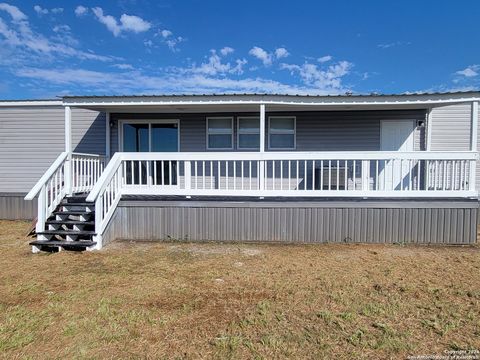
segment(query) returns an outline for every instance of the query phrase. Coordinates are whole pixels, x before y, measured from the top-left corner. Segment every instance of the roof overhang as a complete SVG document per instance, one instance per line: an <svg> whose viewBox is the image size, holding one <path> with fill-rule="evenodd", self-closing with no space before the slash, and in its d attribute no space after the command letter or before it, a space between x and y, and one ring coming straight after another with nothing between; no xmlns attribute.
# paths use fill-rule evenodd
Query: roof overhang
<svg viewBox="0 0 480 360"><path fill-rule="evenodd" d="M268 111L287 111L291 110L302 111L327 110L345 110L419 109L456 103L480 101L480 92L459 92L453 93L382 95L351 95L327 96L248 94L196 95L127 96L68 96L63 98L63 105L66 106L86 108L94 110L116 112L154 112L158 111L167 112L226 112L233 111L256 112L260 104L265 104Z"/></svg>
<svg viewBox="0 0 480 360"><path fill-rule="evenodd" d="M45 100L8 100L0 101L0 107L35 107L42 106L40 107L47 106L63 106L63 101L60 99L47 99Z"/></svg>

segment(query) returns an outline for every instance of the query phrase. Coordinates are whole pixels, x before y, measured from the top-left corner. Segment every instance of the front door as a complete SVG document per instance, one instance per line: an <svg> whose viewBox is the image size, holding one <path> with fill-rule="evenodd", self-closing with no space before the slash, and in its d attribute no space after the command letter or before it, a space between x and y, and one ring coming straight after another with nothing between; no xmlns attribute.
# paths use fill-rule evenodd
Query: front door
<svg viewBox="0 0 480 360"><path fill-rule="evenodd" d="M178 121L172 120L137 121L126 121L122 123L122 151L127 152L177 152L179 147L178 144ZM144 162L127 162L126 166L127 184L146 185L149 180L151 184L158 185L177 185L177 161L164 161L148 162Z"/></svg>
<svg viewBox="0 0 480 360"><path fill-rule="evenodd" d="M394 121L381 121L381 151L409 152L414 151L414 121L410 120L396 120ZM407 190L409 185L407 181L410 169L408 162L401 162L398 160L394 161L388 161L383 164L383 168L379 175L380 189L389 190L393 190L402 188Z"/></svg>

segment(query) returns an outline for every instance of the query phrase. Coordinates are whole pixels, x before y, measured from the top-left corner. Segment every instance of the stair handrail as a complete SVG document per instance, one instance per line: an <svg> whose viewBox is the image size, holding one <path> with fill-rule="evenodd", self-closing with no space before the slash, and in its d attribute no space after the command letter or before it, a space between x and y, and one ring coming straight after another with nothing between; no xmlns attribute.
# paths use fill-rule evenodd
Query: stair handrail
<svg viewBox="0 0 480 360"><path fill-rule="evenodd" d="M47 170L38 181L24 198L24 200L33 200L38 194L51 177L63 163L66 159L68 155L68 152L62 152Z"/></svg>
<svg viewBox="0 0 480 360"><path fill-rule="evenodd" d="M105 168L102 174L96 183L93 187L86 199L87 202L95 202L100 194L104 192L108 184L111 180L122 161L122 154L118 152L113 155L113 156Z"/></svg>

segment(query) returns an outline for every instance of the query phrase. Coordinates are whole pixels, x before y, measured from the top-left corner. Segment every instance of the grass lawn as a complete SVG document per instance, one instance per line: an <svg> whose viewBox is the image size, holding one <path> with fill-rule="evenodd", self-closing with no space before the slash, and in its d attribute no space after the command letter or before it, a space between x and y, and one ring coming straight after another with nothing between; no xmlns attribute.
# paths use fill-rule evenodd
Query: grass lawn
<svg viewBox="0 0 480 360"><path fill-rule="evenodd" d="M480 349L480 248L359 245L279 245L160 243L154 244L117 242L98 252L43 254L31 254L25 236L29 223L0 221L0 357L11 358L220 358L277 359L286 358L396 358L404 358L408 355L433 354L441 355L445 350Z"/></svg>

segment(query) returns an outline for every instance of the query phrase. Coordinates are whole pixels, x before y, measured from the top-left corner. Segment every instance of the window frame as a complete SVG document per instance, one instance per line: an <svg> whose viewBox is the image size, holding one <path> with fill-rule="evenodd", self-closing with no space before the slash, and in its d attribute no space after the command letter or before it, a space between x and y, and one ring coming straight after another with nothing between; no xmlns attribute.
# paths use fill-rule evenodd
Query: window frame
<svg viewBox="0 0 480 360"><path fill-rule="evenodd" d="M285 115L287 116L269 116L268 119L268 150L295 150L296 148L296 116L291 116ZM273 133L274 135L281 134L291 134L293 135L293 147L281 147L283 148L277 147L272 147L271 144L271 134L272 136L271 121L273 119L281 119L284 118L288 118L293 119L293 134L291 130L279 130L274 130Z"/></svg>
<svg viewBox="0 0 480 360"><path fill-rule="evenodd" d="M177 134L177 151L175 152L180 152L180 138L181 134L180 123L180 119L137 119L128 118L124 119L119 119L118 122L119 131L118 142L118 148L120 152L124 152L123 146L124 144L124 124L147 124L148 126L149 152L153 152L151 150L152 141L151 136L151 132L152 124L176 124L178 129Z"/></svg>
<svg viewBox="0 0 480 360"><path fill-rule="evenodd" d="M237 149L242 150L258 150L260 149L260 137L261 133L260 124L260 117L258 116L237 116ZM258 121L258 133L250 132L241 132L240 127L240 119L257 119ZM251 148L252 147L241 147L240 144L240 135L249 135L250 134L258 135L259 139L259 146Z"/></svg>
<svg viewBox="0 0 480 360"><path fill-rule="evenodd" d="M234 117L226 116L218 116L214 117L206 117L206 149L209 150L233 150L234 148ZM230 126L231 132L230 134L226 133L210 133L209 130L209 120L212 119L230 119ZM211 148L209 145L209 135L231 135L231 147L219 148Z"/></svg>

